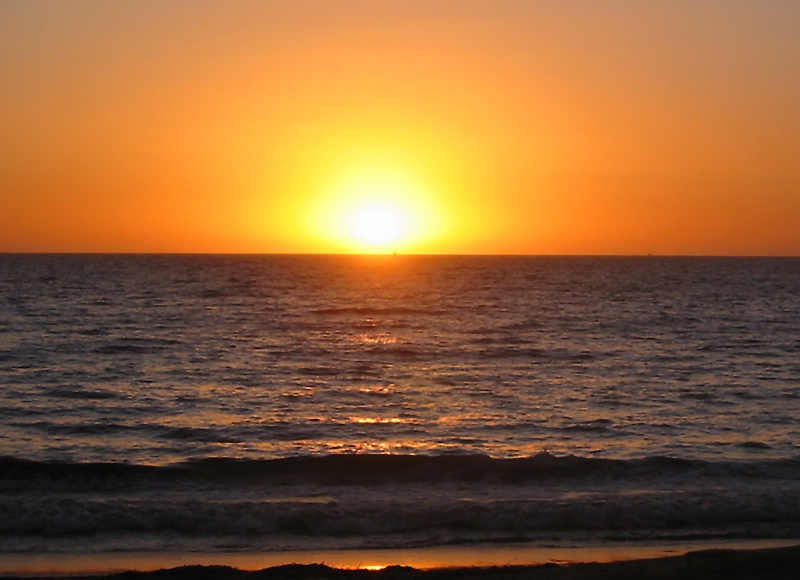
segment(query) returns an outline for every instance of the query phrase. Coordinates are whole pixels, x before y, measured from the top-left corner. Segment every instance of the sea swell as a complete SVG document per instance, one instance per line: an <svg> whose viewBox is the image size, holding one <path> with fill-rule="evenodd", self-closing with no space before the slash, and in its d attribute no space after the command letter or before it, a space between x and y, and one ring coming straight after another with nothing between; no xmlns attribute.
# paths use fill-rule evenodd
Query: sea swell
<svg viewBox="0 0 800 580"><path fill-rule="evenodd" d="M371 485L463 482L498 485L522 485L542 482L555 485L561 482L578 481L590 478L608 481L629 481L677 477L740 477L754 479L800 481L800 455L781 459L719 462L658 456L627 460L554 455L544 452L529 457L517 458L496 458L479 454L426 455L348 454L301 456L257 460L217 457L201 458L164 466L138 465L123 463L89 463L58 461L39 461L10 457L0 457L0 491L27 490L41 486L53 489L60 487L87 490L112 486L138 486L150 482L155 485L205 482L229 485L285 485L289 484L342 485ZM172 437L180 437L179 429L174 431Z"/></svg>
<svg viewBox="0 0 800 580"><path fill-rule="evenodd" d="M795 494L785 493L755 499L712 497L706 494L663 497L656 501L651 498L622 496L564 500L499 500L486 502L464 499L444 501L439 497L426 501L416 497L415 501L375 498L354 502L268 501L215 501L148 499L41 498L35 501L0 500L0 535L19 535L48 537L69 536L77 534L174 533L191 536L204 535L242 536L280 534L321 537L409 534L436 531L500 534L519 534L549 531L590 531L717 528L740 525L791 524L800 531L800 509Z"/></svg>
<svg viewBox="0 0 800 580"><path fill-rule="evenodd" d="M663 457L619 460L540 454L528 458L500 459L482 455L390 455L350 454L253 460L208 457L165 466L100 463L42 462L10 457L0 458L0 550L10 551L83 539L94 549L103 549L105 538L146 535L150 546L203 545L236 545L238 549L258 549L266 545L296 547L321 542L329 546L406 545L546 538L553 534L596 534L616 537L634 534L643 539L679 534L701 537L800 537L800 458L743 462L712 462Z"/></svg>

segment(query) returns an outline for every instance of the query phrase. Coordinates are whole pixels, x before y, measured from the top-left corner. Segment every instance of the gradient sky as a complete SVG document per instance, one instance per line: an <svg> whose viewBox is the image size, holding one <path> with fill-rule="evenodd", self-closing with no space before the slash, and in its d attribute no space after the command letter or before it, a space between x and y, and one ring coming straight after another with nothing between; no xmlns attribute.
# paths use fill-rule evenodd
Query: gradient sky
<svg viewBox="0 0 800 580"><path fill-rule="evenodd" d="M0 2L0 252L367 252L340 230L348 207L377 189L406 206L418 231L396 243L398 251L430 253L800 255L800 3L796 0L543 1L529 0L361 0L205 1L175 0L9 1Z"/></svg>

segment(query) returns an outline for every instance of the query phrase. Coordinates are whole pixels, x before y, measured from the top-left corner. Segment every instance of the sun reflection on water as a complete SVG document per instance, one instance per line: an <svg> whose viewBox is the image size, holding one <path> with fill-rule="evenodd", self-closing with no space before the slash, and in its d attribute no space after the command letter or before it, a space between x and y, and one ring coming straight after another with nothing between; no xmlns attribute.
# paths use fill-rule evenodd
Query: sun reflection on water
<svg viewBox="0 0 800 580"><path fill-rule="evenodd" d="M404 419L398 418L367 417L351 417L351 422L365 424L395 423L402 423L406 422Z"/></svg>
<svg viewBox="0 0 800 580"><path fill-rule="evenodd" d="M399 338L387 335L374 335L362 334L356 336L351 339L352 341L370 345L381 345L402 343L406 342Z"/></svg>

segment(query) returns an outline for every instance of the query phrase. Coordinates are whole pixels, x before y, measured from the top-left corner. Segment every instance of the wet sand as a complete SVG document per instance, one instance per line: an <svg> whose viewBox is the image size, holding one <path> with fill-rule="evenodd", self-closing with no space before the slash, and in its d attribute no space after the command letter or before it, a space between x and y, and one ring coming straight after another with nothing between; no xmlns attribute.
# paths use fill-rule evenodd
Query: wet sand
<svg viewBox="0 0 800 580"><path fill-rule="evenodd" d="M603 552L597 552L598 559L591 561L567 561L522 565L478 566L467 567L454 565L429 568L394 565L377 570L368 565L357 567L336 567L325 564L285 564L257 570L245 570L229 566L211 565L194 565L143 571L130 571L99 575L86 571L76 574L59 574L60 579L90 578L95 580L99 577L115 580L261 580L276 579L313 580L317 579L342 580L439 580L462 579L489 580L512 580L523 579L540 580L669 579L691 580L708 579L797 579L800 575L800 545L784 547L755 549L710 549L691 551L681 555L611 561L603 561ZM2 575L6 578L53 578L53 575L37 575L31 570L26 574L7 571Z"/></svg>

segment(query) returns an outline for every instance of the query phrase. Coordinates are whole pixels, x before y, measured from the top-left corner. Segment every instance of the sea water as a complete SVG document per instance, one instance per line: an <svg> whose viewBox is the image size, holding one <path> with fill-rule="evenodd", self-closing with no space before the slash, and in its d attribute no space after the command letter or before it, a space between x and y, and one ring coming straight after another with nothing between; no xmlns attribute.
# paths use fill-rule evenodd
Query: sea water
<svg viewBox="0 0 800 580"><path fill-rule="evenodd" d="M778 258L114 255L0 255L0 552L239 551L392 548L498 542L682 541L688 539L800 538L800 259Z"/></svg>

